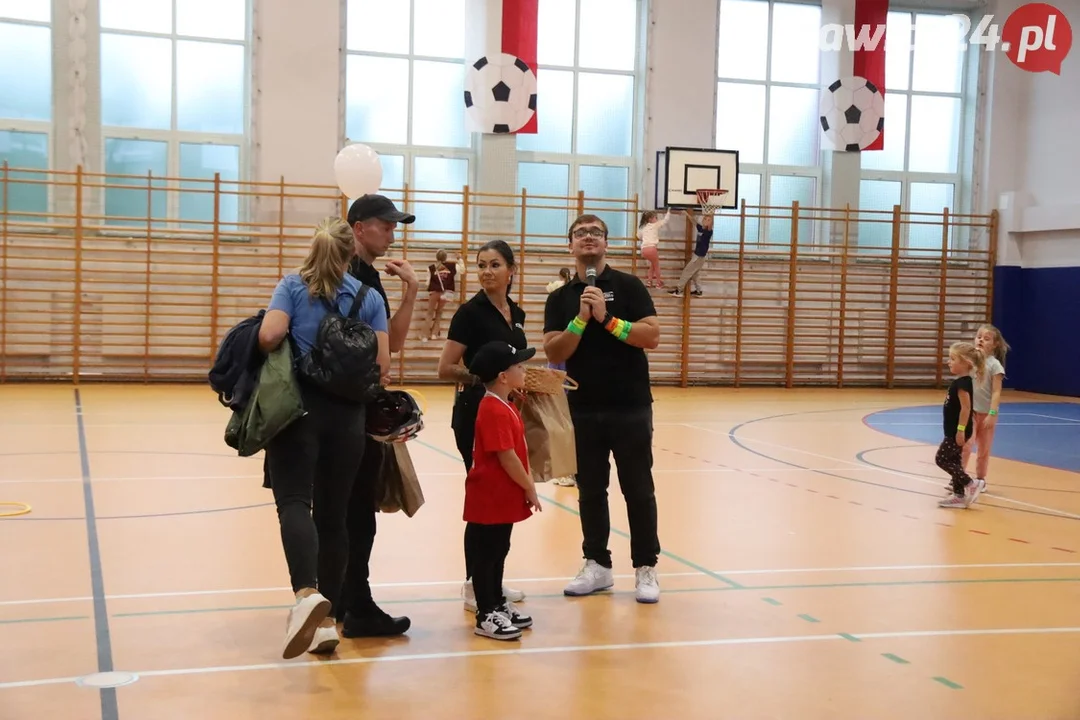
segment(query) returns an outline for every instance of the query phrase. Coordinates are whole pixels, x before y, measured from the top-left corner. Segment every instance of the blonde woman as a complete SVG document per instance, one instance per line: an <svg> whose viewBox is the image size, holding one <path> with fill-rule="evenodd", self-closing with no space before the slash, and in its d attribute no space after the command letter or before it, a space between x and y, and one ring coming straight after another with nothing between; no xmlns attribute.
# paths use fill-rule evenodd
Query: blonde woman
<svg viewBox="0 0 1080 720"><path fill-rule="evenodd" d="M282 543L297 603L289 611L283 658L294 658L306 651L321 653L333 652L340 640L332 617L333 605L339 601L347 560L348 540L346 514L350 492L364 453L365 407L322 390L299 379L306 415L291 424L270 442L265 455L278 514ZM343 315L347 314L362 285L346 272L355 249L352 228L339 218L327 218L318 225L307 256L298 272L284 276L275 289L259 331L259 347L267 353L277 348L289 333L297 358L308 354L315 342L320 324L331 306ZM378 342L378 363L383 376L389 371L389 339L384 303L378 292L367 292L357 316L375 331Z"/></svg>

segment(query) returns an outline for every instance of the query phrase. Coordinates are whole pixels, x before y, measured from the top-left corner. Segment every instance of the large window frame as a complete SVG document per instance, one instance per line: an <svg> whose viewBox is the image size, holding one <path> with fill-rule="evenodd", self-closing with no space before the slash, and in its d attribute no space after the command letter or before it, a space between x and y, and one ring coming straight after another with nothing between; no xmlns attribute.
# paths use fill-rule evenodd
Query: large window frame
<svg viewBox="0 0 1080 720"><path fill-rule="evenodd" d="M639 180L637 176L643 146L642 123L645 98L642 80L645 60L643 41L647 19L644 0L634 0L634 54L630 69L601 68L582 63L581 52L582 22L582 0L573 0L574 10L573 33L573 57L570 63L538 63L537 70L538 76L546 71L571 73L572 108L570 126L570 148L568 152L523 149L519 135L517 154L518 174L523 164L547 165L567 167L567 195L571 198L583 189L582 170L613 168L625 169L627 179L622 197L629 199ZM582 75L629 78L633 89L629 152L625 155L590 154L579 151L579 128L581 121L581 101L580 88ZM621 210L626 217L625 236L631 240L636 230L637 218L625 202L587 202L587 212L597 212L600 216L618 217ZM536 208L533 213L554 216L562 211ZM619 244L620 233L613 229L612 236L615 244ZM567 225L576 211L571 208L567 212Z"/></svg>
<svg viewBox="0 0 1080 720"><path fill-rule="evenodd" d="M773 89L787 88L820 92L820 77L813 83L773 79L773 53L775 29L775 13L777 5L797 5L821 8L820 0L755 0L768 6L764 80L726 76L722 74L719 49L714 55L715 66L714 99L713 147L718 149L739 150L724 143L719 136L721 85L743 85L764 88L764 123L762 153L762 162L746 162L746 152L740 152L740 191L746 186L746 176L757 176L759 192L757 206L774 206L772 187L774 178L809 178L815 183L810 206L817 206L823 196L825 172L822 166L820 134L816 138L813 164L803 165L772 162L769 155ZM747 220L747 245L761 245L787 242L790 238L791 221L780 217ZM818 223L808 218L799 221L799 246L809 246L825 241ZM726 225L730 237L732 221L724 222L724 214L720 214L717 224L720 245L737 243L737 238L727 239L722 237L721 225ZM724 17L724 0L718 1L718 44L721 40ZM785 228L784 232L773 238L771 227Z"/></svg>
<svg viewBox="0 0 1080 720"><path fill-rule="evenodd" d="M184 218L181 212L181 198L185 189L204 191L213 189L212 179L184 184L175 178L183 178L181 170L181 145L212 145L238 148L238 169L236 181L222 179L222 186L228 191L240 190L238 184L250 180L251 140L250 132L252 111L251 93L252 75L252 0L244 0L244 31L242 40L182 34L177 31L177 0L171 0L171 33L141 30L119 29L98 24L99 40L108 35L169 40L171 56L170 125L168 129L113 125L106 125L102 108L103 102L99 102L100 131L98 135L102 168L105 173L108 140L119 140L159 142L166 145L166 176L172 179L159 183L155 177L153 192L166 192L165 216L153 218L153 226L160 228L182 227L189 222L204 222L202 218ZM185 41L243 48L242 133L228 133L184 130L178 129L178 46ZM237 221L243 223L249 214L248 205L243 196L237 196ZM107 188L101 188L99 194L100 207L105 216ZM106 218L104 224L124 226L128 222ZM132 184L133 191L147 190L147 185ZM101 66L99 62L95 64L100 86Z"/></svg>
<svg viewBox="0 0 1080 720"><path fill-rule="evenodd" d="M974 147L966 130L976 109L969 95L969 85L974 80L970 60L971 48L962 48L957 54L957 71L959 86L955 91L919 90L914 88L916 45L919 41L916 23L919 16L943 17L956 14L955 11L905 7L901 6L889 9L889 16L906 15L910 23L911 36L905 39L912 48L907 66L907 76L903 89L898 89L886 80L885 97L903 96L905 111L903 142L904 156L902 169L866 168L864 162L860 170L860 183L869 181L900 183L900 207L902 212L911 212L912 186L916 184L937 185L952 185L953 191L950 213L970 213L970 167L973 160ZM958 137L956 164L952 172L934 172L909 169L912 155L912 98L944 98L956 100L959 108L956 120ZM940 254L940 245L917 248L911 247L912 225L903 223L900 234L900 248L906 254ZM950 248L954 249L966 243L967 233L964 228L954 227L950 233ZM864 207L860 192L860 208ZM919 208L918 212L928 212Z"/></svg>
<svg viewBox="0 0 1080 720"><path fill-rule="evenodd" d="M345 143L362 143L368 145L382 157L400 157L402 161L401 185L408 187L411 195L416 188L416 165L418 159L442 159L463 160L467 162L466 178L469 185L474 184L477 170L477 145L476 136L470 133L468 144L460 147L440 145L415 144L413 116L415 79L415 67L418 62L439 63L459 66L464 73L466 58L420 54L416 52L416 0L405 0L409 6L409 17L407 30L408 44L407 53L353 49L348 42L349 14L357 10L351 0L342 0L346 20L342 25L342 47L346 50L342 54L341 69L343 93L348 93L348 82L347 78L349 58L358 57L380 58L406 61L408 68L408 81L406 105L406 142L384 142L350 135L347 120L348 99L343 105L342 131ZM384 164L384 188L393 195L404 188L387 184ZM466 23L468 5L466 4Z"/></svg>
<svg viewBox="0 0 1080 720"><path fill-rule="evenodd" d="M54 65L50 61L50 76L49 97L50 101L49 118L45 120L37 120L0 116L0 132L7 132L40 135L45 136L46 160L42 173L47 173L55 167L56 84L56 73ZM15 26L44 28L49 31L50 44L50 54L57 41L52 6L48 4L49 14L48 20L37 20L0 14L0 23ZM38 174L13 173L10 177L14 179L22 178L33 181L44 181L48 175ZM46 185L45 212L50 212L54 201L52 183ZM10 212L24 212L18 207L5 208Z"/></svg>

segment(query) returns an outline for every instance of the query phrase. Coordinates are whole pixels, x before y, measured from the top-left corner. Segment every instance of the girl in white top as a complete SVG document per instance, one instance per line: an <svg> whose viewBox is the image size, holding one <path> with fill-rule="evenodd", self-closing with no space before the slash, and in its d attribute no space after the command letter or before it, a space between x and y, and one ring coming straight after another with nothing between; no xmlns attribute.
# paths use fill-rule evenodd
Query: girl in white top
<svg viewBox="0 0 1080 720"><path fill-rule="evenodd" d="M649 263L647 282L648 287L664 287L661 279L658 249L660 229L668 222L670 215L670 208L662 218L657 211L646 211L642 216L637 233L637 236L641 242L641 254Z"/></svg>
<svg viewBox="0 0 1080 720"><path fill-rule="evenodd" d="M973 445L977 446L975 480L979 484L980 492L985 491L988 466L992 448L1004 375L1004 360L1010 347L996 327L990 324L984 324L979 327L975 338L975 345L986 357L985 370L982 381L974 378L973 407L973 438L962 447L962 461L966 468Z"/></svg>

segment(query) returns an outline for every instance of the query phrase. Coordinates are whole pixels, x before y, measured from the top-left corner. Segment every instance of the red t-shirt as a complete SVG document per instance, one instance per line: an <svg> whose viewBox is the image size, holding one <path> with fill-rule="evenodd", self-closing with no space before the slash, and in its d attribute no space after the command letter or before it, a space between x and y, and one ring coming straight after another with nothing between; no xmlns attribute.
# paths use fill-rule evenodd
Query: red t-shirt
<svg viewBox="0 0 1080 720"><path fill-rule="evenodd" d="M502 524L519 522L532 516L526 501L525 489L512 480L503 468L496 453L512 449L521 461L526 473L530 473L523 421L516 407L491 394L486 394L480 402L476 421L473 454L473 465L467 476L463 519L467 522L486 524Z"/></svg>

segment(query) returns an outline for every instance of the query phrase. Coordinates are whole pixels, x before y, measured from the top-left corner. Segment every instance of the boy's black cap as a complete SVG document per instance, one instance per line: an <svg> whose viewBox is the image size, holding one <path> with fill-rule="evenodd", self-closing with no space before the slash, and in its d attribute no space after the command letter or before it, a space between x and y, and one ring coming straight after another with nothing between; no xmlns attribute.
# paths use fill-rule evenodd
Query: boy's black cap
<svg viewBox="0 0 1080 720"><path fill-rule="evenodd" d="M355 200L350 207L347 218L348 225L353 225L358 222L374 218L378 218L390 222L397 222L408 224L415 222L415 216L399 211L393 202L387 197L377 194L366 194Z"/></svg>
<svg viewBox="0 0 1080 720"><path fill-rule="evenodd" d="M517 349L507 343L500 341L491 341L482 346L478 351L469 367L469 371L480 379L484 383L489 383L495 380L501 372L505 371L513 366L530 360L536 353L535 348Z"/></svg>

